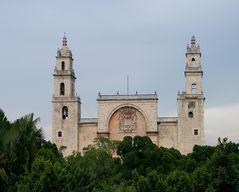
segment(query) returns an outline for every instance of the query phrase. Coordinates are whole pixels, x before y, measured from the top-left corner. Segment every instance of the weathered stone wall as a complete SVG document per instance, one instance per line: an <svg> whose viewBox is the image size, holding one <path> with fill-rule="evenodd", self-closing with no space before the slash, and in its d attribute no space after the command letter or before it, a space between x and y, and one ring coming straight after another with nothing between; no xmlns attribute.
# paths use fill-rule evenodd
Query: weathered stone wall
<svg viewBox="0 0 239 192"><path fill-rule="evenodd" d="M177 121L169 122L171 121L166 121L164 122L160 122L158 125L158 146L161 146L169 148L173 147L177 149L178 148L177 133L178 129L178 125Z"/></svg>
<svg viewBox="0 0 239 192"><path fill-rule="evenodd" d="M189 98L185 99L185 95L180 95L180 96L178 100L178 144L179 150L184 154L186 154L192 151L192 149L195 144L202 145L204 144L204 98L197 97L195 98ZM196 102L195 103L195 108L193 112L193 116L191 119L188 115L188 103L192 101ZM198 135L194 135L194 129L198 129Z"/></svg>
<svg viewBox="0 0 239 192"><path fill-rule="evenodd" d="M97 123L79 123L78 133L79 143L78 142L79 146L79 152L81 152L82 153L84 148L90 145L92 145L95 139L96 137L97 139Z"/></svg>
<svg viewBox="0 0 239 192"><path fill-rule="evenodd" d="M74 151L78 151L78 129L79 109L79 105L78 100L66 101L62 100L58 101L57 100L53 100L53 121L52 138L54 143L56 143L59 148L63 146L66 147L63 151L64 156L69 155ZM68 109L68 116L66 119L62 119L62 107L67 105ZM58 131L62 131L62 137L58 137Z"/></svg>

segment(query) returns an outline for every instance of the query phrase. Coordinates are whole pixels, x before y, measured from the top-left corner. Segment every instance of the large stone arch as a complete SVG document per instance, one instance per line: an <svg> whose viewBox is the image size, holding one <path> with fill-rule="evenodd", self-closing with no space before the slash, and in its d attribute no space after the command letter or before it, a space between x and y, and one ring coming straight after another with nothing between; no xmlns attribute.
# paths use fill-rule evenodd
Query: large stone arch
<svg viewBox="0 0 239 192"><path fill-rule="evenodd" d="M108 123L109 138L113 140L122 140L124 136L129 136L142 135L140 136L146 135L147 127L147 122L145 117L143 113L138 109L134 106L130 105L125 105L118 107L114 110L113 110L111 115L109 116Z"/></svg>
<svg viewBox="0 0 239 192"><path fill-rule="evenodd" d="M108 116L106 124L108 128L109 127L109 123L112 116L115 112L121 108L126 107L131 107L136 109L143 115L145 119L147 124L146 125L148 128L148 120L146 115L143 110L139 107L133 104L123 104L119 105L112 110L111 111Z"/></svg>

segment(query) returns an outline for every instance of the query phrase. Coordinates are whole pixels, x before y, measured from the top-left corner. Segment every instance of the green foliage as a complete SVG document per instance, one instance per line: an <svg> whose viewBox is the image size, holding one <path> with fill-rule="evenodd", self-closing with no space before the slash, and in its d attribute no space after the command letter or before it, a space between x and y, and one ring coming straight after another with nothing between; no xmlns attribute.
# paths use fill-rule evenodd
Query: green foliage
<svg viewBox="0 0 239 192"><path fill-rule="evenodd" d="M188 155L191 159L195 160L198 164L202 163L203 164L206 160L210 159L212 155L215 151L215 147L209 146L202 146L196 145L193 147L193 151L192 153Z"/></svg>
<svg viewBox="0 0 239 192"><path fill-rule="evenodd" d="M210 172L212 180L212 186L213 188L218 190L219 191L223 191L227 192L232 191L236 191L239 187L239 168L238 170L239 162L239 144L236 144L231 142L227 142L227 141L226 137L222 142L219 137L219 141L218 144L215 149L215 153L213 153L213 154L210 161L208 162L207 167Z"/></svg>
<svg viewBox="0 0 239 192"><path fill-rule="evenodd" d="M64 182L66 172L62 163L52 163L50 160L46 160L41 158L37 158L33 163L31 169L31 171L26 173L21 177L19 183L18 181L17 191L22 192L22 191L27 192L36 192L55 191L62 191L64 187Z"/></svg>
<svg viewBox="0 0 239 192"><path fill-rule="evenodd" d="M0 166L1 164L0 171L1 176L0 185L0 191L15 191L16 183L20 175L25 172L29 170L39 148L41 148L42 136L41 129L37 129L36 125L39 119L34 119L32 114L27 115L13 122L13 123L9 122L2 111L0 111L0 162Z"/></svg>
<svg viewBox="0 0 239 192"><path fill-rule="evenodd" d="M102 137L96 139L94 144L84 149L83 154L75 153L68 157L64 158L60 150L57 149L56 145L44 140L42 136L41 130L36 127L38 119L34 119L32 114L23 117L13 122L9 122L3 112L0 111L0 191L39 192L43 191L76 192L154 192L162 191L165 192L178 192L182 191L203 192L224 192L239 191L239 144L219 139L217 146L194 146L192 153L185 156L175 149L167 149L162 147L158 147L146 136L125 137L122 142L116 141L111 141Z"/></svg>
<svg viewBox="0 0 239 192"><path fill-rule="evenodd" d="M90 147L99 148L100 148L107 152L110 155L115 155L119 144L121 142L117 141L113 141L103 137L99 137L95 139L94 144L94 145Z"/></svg>
<svg viewBox="0 0 239 192"><path fill-rule="evenodd" d="M187 172L178 170L174 170L176 171L172 171L167 177L167 186L169 191L185 192L186 191L194 191L194 189L192 181L189 174Z"/></svg>

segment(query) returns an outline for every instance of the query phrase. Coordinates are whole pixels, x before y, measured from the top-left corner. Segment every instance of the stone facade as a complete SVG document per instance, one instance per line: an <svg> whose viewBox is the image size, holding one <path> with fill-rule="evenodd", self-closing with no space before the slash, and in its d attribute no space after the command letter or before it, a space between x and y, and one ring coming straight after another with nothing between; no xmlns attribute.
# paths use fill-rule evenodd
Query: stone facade
<svg viewBox="0 0 239 192"><path fill-rule="evenodd" d="M80 99L75 92L75 76L73 68L73 60L71 51L67 46L67 41L64 35L62 48L57 51L55 71L54 72L54 94L52 98L53 110L52 133L53 142L57 144L58 147L62 149L65 156L69 155L74 151L78 151L82 152L83 148L93 143L94 139L101 136L114 140L122 140L124 136L147 135L156 145L170 148L174 147L184 154L191 152L193 145L197 144L204 145L204 99L202 84L203 73L200 58L201 58L200 47L196 44L194 35L191 39L191 46L187 46L185 76L185 90L177 94L178 108L178 117L158 117L157 113L158 99L156 93L152 94L118 95L103 95L99 93L97 98L98 106L98 118L81 118L81 104Z"/></svg>

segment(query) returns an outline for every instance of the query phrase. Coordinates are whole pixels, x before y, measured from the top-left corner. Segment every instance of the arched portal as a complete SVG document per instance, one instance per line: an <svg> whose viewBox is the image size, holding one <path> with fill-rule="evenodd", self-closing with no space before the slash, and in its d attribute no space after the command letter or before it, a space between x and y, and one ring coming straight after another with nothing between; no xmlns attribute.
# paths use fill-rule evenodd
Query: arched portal
<svg viewBox="0 0 239 192"><path fill-rule="evenodd" d="M130 106L125 106L121 108L114 112L109 121L108 129L109 131L109 135L110 139L115 140L121 140L126 136L132 136L139 135L143 136L146 135L146 122L145 118L141 112L135 108Z"/></svg>

